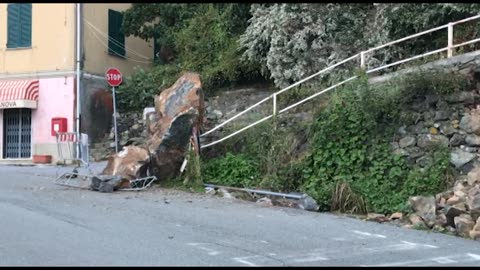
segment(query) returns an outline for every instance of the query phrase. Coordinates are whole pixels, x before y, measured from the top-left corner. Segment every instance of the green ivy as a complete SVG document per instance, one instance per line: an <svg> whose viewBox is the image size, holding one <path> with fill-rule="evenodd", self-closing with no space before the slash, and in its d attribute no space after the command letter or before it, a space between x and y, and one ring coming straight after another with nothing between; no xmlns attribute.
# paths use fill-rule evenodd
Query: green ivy
<svg viewBox="0 0 480 270"><path fill-rule="evenodd" d="M254 188L258 183L260 176L258 172L258 163L253 159L245 155L235 155L231 153L227 153L224 157L213 159L203 165L202 172L203 178L207 183L224 185L236 187L247 187Z"/></svg>

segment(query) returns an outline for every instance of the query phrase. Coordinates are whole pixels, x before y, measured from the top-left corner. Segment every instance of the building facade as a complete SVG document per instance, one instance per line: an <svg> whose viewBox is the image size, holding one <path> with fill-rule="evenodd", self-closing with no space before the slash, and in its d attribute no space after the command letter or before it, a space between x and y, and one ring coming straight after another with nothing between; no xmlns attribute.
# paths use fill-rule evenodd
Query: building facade
<svg viewBox="0 0 480 270"><path fill-rule="evenodd" d="M80 98L80 131L88 134L92 142L100 138L106 133L110 131L112 115L112 102L111 91L104 78L105 71L110 67L116 67L126 76L132 73L135 67L150 68L154 57L153 42L149 42L133 37L125 37L121 31L122 12L132 4L80 4L80 44L77 44L77 11L75 3L57 4L28 4L18 3L8 4L0 3L0 161L9 161L13 163L31 161L34 155L50 155L54 163L58 158L56 138L52 133L52 119L61 118L66 121L66 131L76 132L77 99ZM80 78L76 77L77 49L80 45ZM80 96L77 97L76 79L80 80Z"/></svg>

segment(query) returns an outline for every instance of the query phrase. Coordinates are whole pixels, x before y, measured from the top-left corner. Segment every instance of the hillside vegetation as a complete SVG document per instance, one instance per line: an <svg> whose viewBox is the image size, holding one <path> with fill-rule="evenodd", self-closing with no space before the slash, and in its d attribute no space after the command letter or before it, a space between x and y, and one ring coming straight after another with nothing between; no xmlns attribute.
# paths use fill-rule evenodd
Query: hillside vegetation
<svg viewBox="0 0 480 270"><path fill-rule="evenodd" d="M421 166L409 163L402 155L393 153L391 143L398 127L416 122L414 114L405 109L419 96L434 95L441 96L472 89L465 77L428 74L419 74L377 86L368 85L367 76L356 69L359 64L352 64L339 72L326 74L281 98L280 102L287 102L301 94L322 89L345 72L360 74L361 78L335 90L329 97L328 103L321 107L310 106L307 110L314 115L313 121L301 121L283 128L275 119L215 146L216 154L195 162L197 168L193 174L205 182L231 186L268 189L282 192L297 191L306 192L317 200L322 210L348 209L353 212L371 211L385 213L404 210L409 196L437 194L451 184L452 175L448 148L440 146L428 149L430 159ZM261 80L266 80L281 88L361 51L380 44L479 13L480 4L320 4L136 4L125 12L123 25L125 33L149 40L154 39L159 49L159 56L152 71L138 70L118 89L120 111L137 111L152 105L153 97L172 84L183 71L200 72L205 93L212 95L230 86ZM445 46L445 32L438 32L367 57L367 67L390 62ZM475 30L476 24L468 23L455 29L455 43L480 36ZM463 50L473 50L472 44Z"/></svg>
<svg viewBox="0 0 480 270"><path fill-rule="evenodd" d="M456 3L391 4L330 3L242 4L218 3L200 4L136 3L124 13L123 29L126 35L138 36L146 40L155 40L158 56L152 71L139 70L127 79L118 90L119 107L120 111L137 111L153 104L151 97L172 84L183 71L200 72L205 92L209 95L233 85L262 80L270 81L280 88L303 78L365 49L459 19L478 14L480 10L480 4ZM446 31L440 31L368 56L368 66L383 63L445 46ZM455 43L460 42L464 39L478 37L474 22L455 26ZM340 74L325 74L323 81Z"/></svg>

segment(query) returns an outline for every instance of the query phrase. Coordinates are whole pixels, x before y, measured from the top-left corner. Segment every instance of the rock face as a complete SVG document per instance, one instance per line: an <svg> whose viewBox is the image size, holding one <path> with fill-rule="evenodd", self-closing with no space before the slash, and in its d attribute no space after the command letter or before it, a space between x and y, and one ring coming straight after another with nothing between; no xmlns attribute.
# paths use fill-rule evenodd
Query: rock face
<svg viewBox="0 0 480 270"><path fill-rule="evenodd" d="M204 100L201 82L198 74L190 73L186 73L176 81L174 85L163 91L160 95L155 97L155 110L157 120L151 128L147 143L147 147L152 158L151 163L152 173L160 180L176 176L178 173L187 151L189 143L193 143L194 150L199 151L198 136L202 124L204 112Z"/></svg>
<svg viewBox="0 0 480 270"><path fill-rule="evenodd" d="M199 152L198 138L197 136L202 124L204 105L202 89L199 74L187 73L178 79L173 86L161 92L159 96L155 96L155 112L151 112L146 115L148 135L147 145L137 146L127 146L118 154L110 156L106 167L103 172L104 175L116 175L128 180L145 177L149 171L160 180L176 176L186 155L189 144L193 142L193 149ZM141 132L142 127L134 123L130 130ZM139 144L145 144L141 139Z"/></svg>

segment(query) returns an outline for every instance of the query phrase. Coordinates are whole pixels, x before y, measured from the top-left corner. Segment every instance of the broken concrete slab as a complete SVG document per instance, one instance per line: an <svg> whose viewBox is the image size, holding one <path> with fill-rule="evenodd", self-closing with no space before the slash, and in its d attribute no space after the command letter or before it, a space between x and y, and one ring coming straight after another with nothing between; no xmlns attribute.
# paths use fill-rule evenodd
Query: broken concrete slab
<svg viewBox="0 0 480 270"><path fill-rule="evenodd" d="M149 168L150 156L147 150L143 148L135 146L128 146L123 148L123 150L116 154L109 157L107 165L105 169L103 170L102 175L115 175L127 180L122 186L124 188L130 188L128 180L133 180L145 177Z"/></svg>
<svg viewBox="0 0 480 270"><path fill-rule="evenodd" d="M122 179L122 177L121 176L109 175L101 175L97 176L92 176L91 179L91 183L90 188L94 190L105 193L110 193L118 189L126 183L128 183L128 180Z"/></svg>
<svg viewBox="0 0 480 270"><path fill-rule="evenodd" d="M319 206L315 200L311 197L305 194L300 198L299 203L299 208L309 211L317 211L319 210Z"/></svg>

